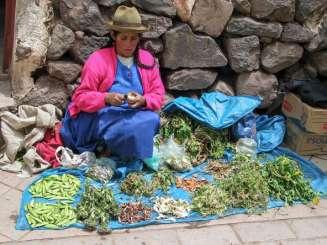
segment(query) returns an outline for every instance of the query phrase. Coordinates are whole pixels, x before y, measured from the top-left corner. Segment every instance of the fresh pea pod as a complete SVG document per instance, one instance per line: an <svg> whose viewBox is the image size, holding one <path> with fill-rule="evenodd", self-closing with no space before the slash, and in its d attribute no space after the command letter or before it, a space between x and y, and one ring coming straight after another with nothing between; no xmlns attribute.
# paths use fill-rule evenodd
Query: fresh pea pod
<svg viewBox="0 0 327 245"><path fill-rule="evenodd" d="M29 190L33 197L41 197L51 199L66 200L73 200L73 196L79 191L80 187L80 180L76 177L72 175L68 174L63 174L61 175L51 175L41 180L36 182Z"/></svg>

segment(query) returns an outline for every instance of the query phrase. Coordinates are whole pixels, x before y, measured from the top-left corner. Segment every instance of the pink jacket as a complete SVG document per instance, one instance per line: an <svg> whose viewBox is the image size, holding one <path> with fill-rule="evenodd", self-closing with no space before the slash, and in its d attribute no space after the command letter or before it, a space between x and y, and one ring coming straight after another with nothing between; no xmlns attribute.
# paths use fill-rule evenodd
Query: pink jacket
<svg viewBox="0 0 327 245"><path fill-rule="evenodd" d="M117 64L117 56L114 48L104 48L106 49L101 49L93 53L88 59L84 65L81 77L81 85L77 88L72 97L72 101L69 107L69 112L72 117L76 117L80 111L89 112L95 112L106 106L105 101L105 96L109 88L111 87L116 76ZM144 93L143 95L146 101L146 108L153 110L159 110L163 103L165 91L162 83L158 66L151 69L147 69L139 67L138 68L141 78ZM139 56L141 63L151 66L155 61L153 56L148 51L140 49Z"/></svg>

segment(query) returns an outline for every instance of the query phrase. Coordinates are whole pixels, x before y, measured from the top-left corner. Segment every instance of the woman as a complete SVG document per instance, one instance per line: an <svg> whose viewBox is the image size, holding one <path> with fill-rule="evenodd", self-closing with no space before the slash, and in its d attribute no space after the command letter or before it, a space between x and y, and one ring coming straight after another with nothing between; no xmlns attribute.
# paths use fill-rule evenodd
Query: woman
<svg viewBox="0 0 327 245"><path fill-rule="evenodd" d="M153 138L159 127L159 115L153 111L159 110L162 105L165 91L160 76L159 69L153 56L148 52L139 48L140 34L149 29L141 23L141 18L135 7L119 6L116 11L109 25L114 43L113 47L99 50L93 53L86 62L83 68L81 79L81 84L74 93L64 119L61 134L64 144L71 149L80 153L87 151L94 151L101 146L106 151L118 156L126 161L150 158L153 152Z"/></svg>

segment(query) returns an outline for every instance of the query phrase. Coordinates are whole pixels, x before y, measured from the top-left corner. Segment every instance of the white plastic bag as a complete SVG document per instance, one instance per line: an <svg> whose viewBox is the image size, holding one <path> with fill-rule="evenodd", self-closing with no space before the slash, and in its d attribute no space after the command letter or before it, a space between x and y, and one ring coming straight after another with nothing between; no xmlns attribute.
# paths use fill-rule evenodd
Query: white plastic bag
<svg viewBox="0 0 327 245"><path fill-rule="evenodd" d="M192 167L191 161L187 155L184 145L180 145L175 142L172 136L166 142L159 146L158 155L159 155L160 163L162 163L167 165L173 169L177 171L181 171L181 172L190 170Z"/></svg>
<svg viewBox="0 0 327 245"><path fill-rule="evenodd" d="M96 155L92 152L83 152L82 154L78 155L79 154L74 154L72 150L71 149L61 146L56 149L55 155L57 160L62 166L67 167L72 167L85 166L94 164L96 160Z"/></svg>

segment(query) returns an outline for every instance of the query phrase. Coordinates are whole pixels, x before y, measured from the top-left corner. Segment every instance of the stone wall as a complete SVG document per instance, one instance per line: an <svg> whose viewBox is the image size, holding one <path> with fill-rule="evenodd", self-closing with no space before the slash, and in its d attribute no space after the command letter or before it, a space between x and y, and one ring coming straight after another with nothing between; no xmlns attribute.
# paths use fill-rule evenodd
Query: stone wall
<svg viewBox="0 0 327 245"><path fill-rule="evenodd" d="M24 36L18 35L16 54L16 63L32 63L24 73L24 79L14 91L21 102L35 105L50 102L64 106L68 97L76 85L83 63L92 52L111 43L106 23L119 4L134 5L141 11L143 20L150 25L151 31L143 36L142 46L154 53L160 62L162 75L167 91L173 95L199 96L203 91L216 90L224 91L229 94L240 94L259 95L264 98L261 108L268 108L276 97L281 83L290 79L307 79L316 78L327 81L327 0L159 0L47 0L33 1L34 8L43 13L36 17L41 21L37 27L32 20L27 21L26 16L19 16L18 33L25 29ZM44 31L46 26L47 33L40 36L41 40L35 40L33 28ZM40 42L42 47L41 52L37 52L39 59L31 58ZM44 40L48 40L47 52L44 56ZM53 19L45 18L53 11ZM24 42L24 37L31 42Z"/></svg>

